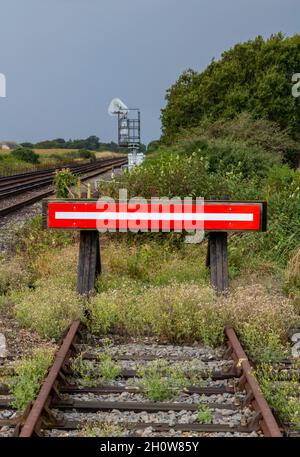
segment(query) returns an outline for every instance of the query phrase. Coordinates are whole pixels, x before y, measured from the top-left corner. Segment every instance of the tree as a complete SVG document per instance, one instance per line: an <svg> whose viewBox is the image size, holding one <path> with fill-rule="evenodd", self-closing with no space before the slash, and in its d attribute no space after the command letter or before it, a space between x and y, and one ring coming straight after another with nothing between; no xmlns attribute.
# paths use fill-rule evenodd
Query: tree
<svg viewBox="0 0 300 457"><path fill-rule="evenodd" d="M159 140L154 140L150 142L149 141L147 148L147 153L151 153L156 151L158 149L159 145Z"/></svg>
<svg viewBox="0 0 300 457"><path fill-rule="evenodd" d="M30 163L35 164L39 162L39 157L32 149L28 148L17 148L11 152L11 155L17 159L20 160Z"/></svg>
<svg viewBox="0 0 300 457"><path fill-rule="evenodd" d="M292 96L292 75L300 69L300 35L285 37L280 33L265 40L260 35L255 39L237 45L223 53L219 61L213 60L204 72L198 73L190 69L184 72L175 84L168 89L166 95L167 106L162 109L162 140L168 143L172 142L180 130L197 126L204 121L213 121L221 119L233 119L243 111L249 112L255 119L264 118L277 123L282 128L289 128L293 138L300 138L300 100Z"/></svg>
<svg viewBox="0 0 300 457"><path fill-rule="evenodd" d="M21 143L21 146L24 148L34 148L34 145L32 143L28 142L23 142L25 143Z"/></svg>

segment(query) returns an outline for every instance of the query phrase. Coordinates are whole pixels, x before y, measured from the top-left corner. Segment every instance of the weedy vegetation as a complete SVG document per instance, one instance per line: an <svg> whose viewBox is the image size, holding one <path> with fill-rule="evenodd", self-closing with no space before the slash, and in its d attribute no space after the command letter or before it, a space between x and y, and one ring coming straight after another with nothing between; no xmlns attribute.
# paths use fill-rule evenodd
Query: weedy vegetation
<svg viewBox="0 0 300 457"><path fill-rule="evenodd" d="M177 364L169 365L165 360L155 360L146 367L139 367L137 372L140 377L138 382L141 387L146 398L152 401L160 401L169 400L180 393L181 390L189 385L189 381L183 369Z"/></svg>
<svg viewBox="0 0 300 457"><path fill-rule="evenodd" d="M213 413L211 409L206 405L203 403L198 405L197 422L201 424L211 424L213 421Z"/></svg>
<svg viewBox="0 0 300 457"><path fill-rule="evenodd" d="M107 422L102 424L92 423L88 423L83 426L79 433L79 436L84 437L117 437L126 436L126 432L124 428L120 425L112 423Z"/></svg>
<svg viewBox="0 0 300 457"><path fill-rule="evenodd" d="M76 184L76 175L70 171L71 170L67 168L59 171L56 171L54 179L54 183L56 190L56 197L59 198L66 198L70 197L70 194L72 194L71 188Z"/></svg>
<svg viewBox="0 0 300 457"><path fill-rule="evenodd" d="M113 381L120 375L121 371L121 367L115 362L113 360L111 355L107 349L97 356L95 361L85 360L82 353L78 354L73 360L72 358L71 367L74 375L79 377L82 385L90 387L104 384L109 381Z"/></svg>
<svg viewBox="0 0 300 457"><path fill-rule="evenodd" d="M300 429L300 396L299 373L300 363L295 361L295 365L291 367L291 370L284 370L269 363L260 364L256 369L255 373L258 379L260 386L265 397L268 402L276 411L281 421L296 429Z"/></svg>
<svg viewBox="0 0 300 457"><path fill-rule="evenodd" d="M47 372L52 362L54 353L52 349L46 348L35 349L32 356L23 357L15 366L15 376L7 380L9 385L11 395L14 397L11 405L19 411L23 411L27 404L35 399Z"/></svg>

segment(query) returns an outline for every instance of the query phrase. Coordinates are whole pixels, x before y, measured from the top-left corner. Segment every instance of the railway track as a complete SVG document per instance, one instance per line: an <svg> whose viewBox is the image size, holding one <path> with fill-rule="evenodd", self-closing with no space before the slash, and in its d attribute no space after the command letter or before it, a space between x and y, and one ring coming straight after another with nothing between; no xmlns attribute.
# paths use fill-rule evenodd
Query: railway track
<svg viewBox="0 0 300 457"><path fill-rule="evenodd" d="M5 206L0 209L0 217L5 216L53 194L54 189L52 185L55 169L50 169L41 171L22 174L0 179L0 202L11 197L26 195L30 191L30 195L20 201L14 202ZM70 167L73 172L81 176L83 181L87 180L95 176L105 173L115 167L119 167L127 163L127 158L114 158L112 159L103 159L91 164L78 165ZM48 187L43 191L39 190Z"/></svg>
<svg viewBox="0 0 300 457"><path fill-rule="evenodd" d="M225 328L228 349L211 350L198 346L185 347L151 344L137 346L118 342L111 347L109 356L119 370L113 380L85 385L82 378L74 368L74 360L92 364L92 372L96 371L107 350L103 340L99 347L87 345L85 332L80 321L76 320L71 325L57 352L53 363L34 403L28 406L23 416L14 415L9 418L0 420L0 427L6 427L11 435L22 437L41 436L78 436L80 430L86 423L99 427L110 424L114 427L121 427L123 436L261 436L281 437L282 433L269 406L263 397L246 355L241 346L233 329ZM142 366L145 374L153 362L159 364L162 359L171 367L180 366L191 380L191 385L186 385L169 400L157 401L147 398L145 385L140 370ZM1 391L0 409L8 408L10 401L7 390L4 386ZM209 412L209 420L203 420L201 414ZM196 383L191 373L198 373Z"/></svg>

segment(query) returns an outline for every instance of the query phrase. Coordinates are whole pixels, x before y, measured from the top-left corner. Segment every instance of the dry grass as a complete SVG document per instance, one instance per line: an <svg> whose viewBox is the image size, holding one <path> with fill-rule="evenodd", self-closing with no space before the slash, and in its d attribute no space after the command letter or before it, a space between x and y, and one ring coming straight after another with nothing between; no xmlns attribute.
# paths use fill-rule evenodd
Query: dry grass
<svg viewBox="0 0 300 457"><path fill-rule="evenodd" d="M41 157L46 156L49 158L53 155L65 155L69 153L73 153L78 151L78 149L56 148L47 149L43 149L35 148L34 151L35 152ZM94 152L97 158L106 158L113 157L122 156L125 154L109 151L92 151L90 152Z"/></svg>
<svg viewBox="0 0 300 457"><path fill-rule="evenodd" d="M62 279L56 279L52 278L47 280L39 281L35 284L35 289L27 289L12 294L12 299L14 303L15 313L15 317L21 326L32 329L38 333L41 337L59 339L63 333L73 320L82 316L84 303L82 299L75 292L70 289L69 284L64 284Z"/></svg>
<svg viewBox="0 0 300 457"><path fill-rule="evenodd" d="M300 287L300 245L295 251L293 255L292 255L287 267L286 272L287 279L290 283Z"/></svg>
<svg viewBox="0 0 300 457"><path fill-rule="evenodd" d="M96 158L103 158L116 157L120 156L121 157L125 155L125 154L119 152L105 151L94 151L96 156Z"/></svg>
<svg viewBox="0 0 300 457"><path fill-rule="evenodd" d="M255 357L260 356L266 357L266 351L276 353L276 357L283 354L284 348L281 343L286 341L289 328L300 320L294 308L292 301L277 292L271 293L266 286L255 284L245 287L240 287L230 293L227 297L216 298L210 286L200 286L191 282L175 283L158 286L147 285L142 287L139 282L120 280L117 288L98 294L90 304L91 318L89 324L93 332L106 333L111 331L132 335L155 335L164 340L183 343L198 340L205 344L214 346L222 343L224 338L223 331L225 325L231 325L235 327L246 343Z"/></svg>
<svg viewBox="0 0 300 457"><path fill-rule="evenodd" d="M73 246L68 246L59 250L53 250L46 253L48 254L42 253L33 260L31 265L35 278L41 280L54 278L55 280L59 279L60 280L71 289L75 289L77 271L78 251L78 245Z"/></svg>
<svg viewBox="0 0 300 457"><path fill-rule="evenodd" d="M45 149L33 148L34 152L35 152L41 156L45 155L49 156L53 154L61 154L63 155L70 152L77 152L77 149L71 149L57 148Z"/></svg>
<svg viewBox="0 0 300 457"><path fill-rule="evenodd" d="M32 277L31 273L24 268L21 257L17 256L9 260L5 259L0 260L0 296L8 294L10 291L19 289L27 286L31 284Z"/></svg>

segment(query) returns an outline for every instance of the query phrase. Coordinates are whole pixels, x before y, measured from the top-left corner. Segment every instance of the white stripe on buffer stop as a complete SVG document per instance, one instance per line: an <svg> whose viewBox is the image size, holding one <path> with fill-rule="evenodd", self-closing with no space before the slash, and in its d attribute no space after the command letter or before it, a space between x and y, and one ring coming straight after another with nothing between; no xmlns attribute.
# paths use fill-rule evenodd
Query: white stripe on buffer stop
<svg viewBox="0 0 300 457"><path fill-rule="evenodd" d="M141 213L125 212L77 212L55 211L55 220L63 219L80 220L132 220L155 221L253 221L253 213L175 213L149 213L145 212Z"/></svg>

